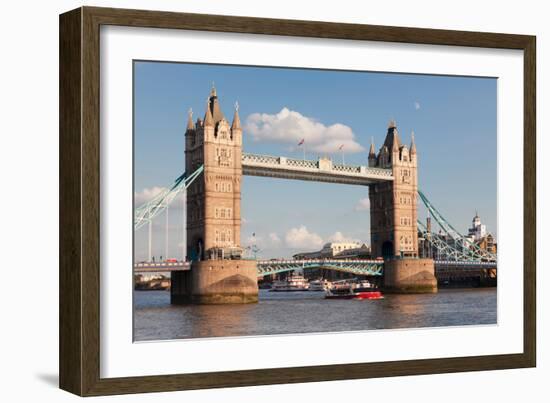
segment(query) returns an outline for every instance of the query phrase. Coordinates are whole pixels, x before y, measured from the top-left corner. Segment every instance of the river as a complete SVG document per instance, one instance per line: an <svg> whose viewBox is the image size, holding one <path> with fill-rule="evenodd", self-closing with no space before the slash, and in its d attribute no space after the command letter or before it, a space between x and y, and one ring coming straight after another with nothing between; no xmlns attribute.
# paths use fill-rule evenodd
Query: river
<svg viewBox="0 0 550 403"><path fill-rule="evenodd" d="M168 291L135 291L134 334L135 341L214 337L348 331L357 330L411 328L491 324L497 324L497 288L476 288L471 289L441 289L435 294L403 295L387 295L381 300L325 300L323 292L271 292L261 289L258 304L236 305L170 305L170 295Z"/></svg>

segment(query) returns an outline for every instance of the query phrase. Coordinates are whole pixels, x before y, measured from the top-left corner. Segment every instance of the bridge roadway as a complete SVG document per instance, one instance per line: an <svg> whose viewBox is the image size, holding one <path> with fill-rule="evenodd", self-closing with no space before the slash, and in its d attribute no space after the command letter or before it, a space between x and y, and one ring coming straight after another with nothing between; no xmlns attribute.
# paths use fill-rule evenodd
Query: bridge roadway
<svg viewBox="0 0 550 403"><path fill-rule="evenodd" d="M301 269L326 269L346 272L357 275L378 276L383 275L383 260L361 259L316 259L296 260L292 259L282 260L275 259L273 260L258 260L258 277ZM436 277L440 278L463 277L474 275L482 271L491 277L496 277L497 264L494 262L482 262L474 261L468 262L446 261L441 261L435 260ZM168 272L177 271L185 271L190 270L190 262L179 261L177 262L139 262L134 265L134 273Z"/></svg>
<svg viewBox="0 0 550 403"><path fill-rule="evenodd" d="M242 163L243 175L268 177L336 183L367 186L376 183L394 180L391 169L376 168L364 166L336 164L330 159L326 158L321 158L316 161L312 160L299 159L242 153Z"/></svg>

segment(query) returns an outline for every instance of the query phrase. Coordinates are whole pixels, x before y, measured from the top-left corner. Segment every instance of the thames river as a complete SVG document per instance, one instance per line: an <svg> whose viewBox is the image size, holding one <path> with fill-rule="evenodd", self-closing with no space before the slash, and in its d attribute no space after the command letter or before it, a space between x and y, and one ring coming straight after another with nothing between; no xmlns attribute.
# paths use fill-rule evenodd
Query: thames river
<svg viewBox="0 0 550 403"><path fill-rule="evenodd" d="M437 294L403 295L387 295L381 300L325 300L323 292L271 292L261 289L258 304L236 305L196 305L176 306L170 305L170 291L135 291L134 341L213 337L261 335L362 330L497 324L497 288L479 288L475 289L440 289Z"/></svg>

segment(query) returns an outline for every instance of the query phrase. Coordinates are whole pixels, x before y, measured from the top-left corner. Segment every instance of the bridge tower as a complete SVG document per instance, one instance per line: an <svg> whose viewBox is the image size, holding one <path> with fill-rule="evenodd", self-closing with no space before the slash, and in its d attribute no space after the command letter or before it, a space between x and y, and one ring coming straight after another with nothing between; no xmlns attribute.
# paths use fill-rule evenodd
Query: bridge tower
<svg viewBox="0 0 550 403"><path fill-rule="evenodd" d="M190 271L177 273L172 282L172 303L240 303L257 302L258 294L256 261L241 260L240 236L241 218L240 214L242 165L242 132L237 103L231 125L226 119L221 109L215 88L213 87L208 98L204 119L193 122L190 110L185 137L186 172L194 172L199 166L204 165L203 175L193 182L187 191L187 201L186 238L187 258L192 262Z"/></svg>
<svg viewBox="0 0 550 403"><path fill-rule="evenodd" d="M371 240L372 256L377 257L383 257L385 261L385 285L387 289L394 289L398 291L425 292L433 292L438 288L434 273L434 264L432 259L419 259L418 248L417 208L418 172L417 151L413 132L410 147L401 143L396 123L392 120L389 124L385 140L377 155L372 142L369 154L369 166L390 169L392 170L394 180L376 184L369 187L369 191L371 226Z"/></svg>

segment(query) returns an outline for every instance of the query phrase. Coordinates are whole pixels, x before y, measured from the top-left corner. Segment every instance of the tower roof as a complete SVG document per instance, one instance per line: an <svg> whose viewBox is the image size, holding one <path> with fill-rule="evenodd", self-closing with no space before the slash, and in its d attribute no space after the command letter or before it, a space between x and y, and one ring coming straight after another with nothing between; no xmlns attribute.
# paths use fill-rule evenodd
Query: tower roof
<svg viewBox="0 0 550 403"><path fill-rule="evenodd" d="M204 126L214 126L214 122L210 105L211 104L210 100L212 98L207 99L207 104L205 116L204 121Z"/></svg>
<svg viewBox="0 0 550 403"><path fill-rule="evenodd" d="M398 151L401 145L396 124L395 120L392 119L389 123L386 137L384 142L384 146L386 146L389 150L394 151Z"/></svg>
<svg viewBox="0 0 550 403"><path fill-rule="evenodd" d="M195 128L195 126L193 122L192 109L189 109L188 113L188 117L187 130L190 131L194 130Z"/></svg>
<svg viewBox="0 0 550 403"><path fill-rule="evenodd" d="M369 158L376 157L376 155L374 143L374 139L372 138L371 137L371 142L369 152Z"/></svg>
<svg viewBox="0 0 550 403"><path fill-rule="evenodd" d="M235 110L232 124L231 129L233 130L237 129L241 129L241 125L239 116L238 112L239 108L239 105L237 101L235 104Z"/></svg>
<svg viewBox="0 0 550 403"><path fill-rule="evenodd" d="M213 120L213 123L216 124L220 121L225 118L221 110L218 100L216 88L215 88L213 84L210 94L209 99L209 108L211 112Z"/></svg>
<svg viewBox="0 0 550 403"><path fill-rule="evenodd" d="M414 135L414 131L412 131L411 134L411 145L410 150L411 154L416 154L416 147Z"/></svg>

